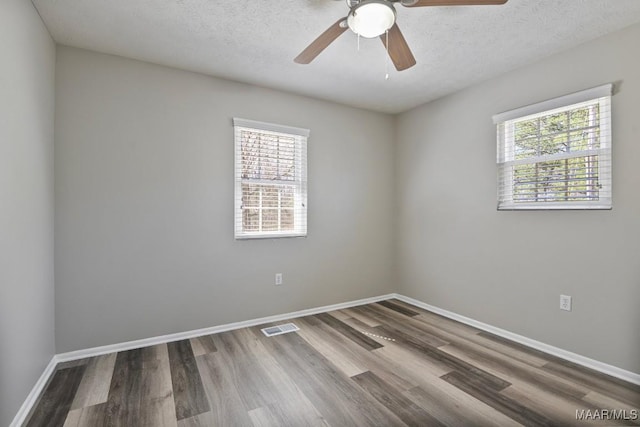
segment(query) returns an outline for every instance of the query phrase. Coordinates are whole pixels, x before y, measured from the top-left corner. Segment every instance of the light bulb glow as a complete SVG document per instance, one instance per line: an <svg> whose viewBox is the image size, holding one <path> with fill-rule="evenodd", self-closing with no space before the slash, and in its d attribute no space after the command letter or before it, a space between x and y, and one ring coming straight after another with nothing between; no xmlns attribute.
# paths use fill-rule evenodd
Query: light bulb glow
<svg viewBox="0 0 640 427"><path fill-rule="evenodd" d="M347 22L350 29L361 36L367 38L373 38L381 35L395 24L395 10L389 2L385 1L365 0L352 10L348 16Z"/></svg>

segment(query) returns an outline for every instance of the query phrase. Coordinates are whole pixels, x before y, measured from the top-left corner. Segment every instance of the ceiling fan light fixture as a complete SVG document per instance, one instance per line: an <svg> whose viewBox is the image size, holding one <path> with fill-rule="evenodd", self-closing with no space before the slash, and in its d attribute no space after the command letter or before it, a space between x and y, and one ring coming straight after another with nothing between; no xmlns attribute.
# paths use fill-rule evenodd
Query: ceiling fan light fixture
<svg viewBox="0 0 640 427"><path fill-rule="evenodd" d="M357 34L366 38L374 38L383 34L394 25L396 17L396 12L392 4L386 0L364 0L351 10L347 18L347 22L350 29Z"/></svg>

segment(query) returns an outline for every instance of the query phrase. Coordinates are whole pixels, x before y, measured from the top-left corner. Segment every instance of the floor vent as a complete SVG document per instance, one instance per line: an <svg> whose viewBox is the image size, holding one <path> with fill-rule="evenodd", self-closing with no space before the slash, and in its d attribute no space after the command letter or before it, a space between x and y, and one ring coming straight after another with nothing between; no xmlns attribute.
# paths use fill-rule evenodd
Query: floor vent
<svg viewBox="0 0 640 427"><path fill-rule="evenodd" d="M261 329L262 332L268 337L279 335L291 332L298 331L299 329L295 324L291 323L287 323L282 325L274 326Z"/></svg>

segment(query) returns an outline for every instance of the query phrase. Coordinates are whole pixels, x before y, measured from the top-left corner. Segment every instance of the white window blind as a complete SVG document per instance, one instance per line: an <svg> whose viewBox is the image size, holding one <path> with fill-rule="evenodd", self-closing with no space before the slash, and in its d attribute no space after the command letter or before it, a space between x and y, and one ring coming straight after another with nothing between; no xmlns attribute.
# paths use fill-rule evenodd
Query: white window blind
<svg viewBox="0 0 640 427"><path fill-rule="evenodd" d="M235 239L307 236L307 140L309 133L308 129L303 129L243 119L234 118L235 150Z"/></svg>
<svg viewBox="0 0 640 427"><path fill-rule="evenodd" d="M535 209L608 209L612 208L611 105L612 84L609 84L496 115L493 120L497 124L498 210Z"/></svg>

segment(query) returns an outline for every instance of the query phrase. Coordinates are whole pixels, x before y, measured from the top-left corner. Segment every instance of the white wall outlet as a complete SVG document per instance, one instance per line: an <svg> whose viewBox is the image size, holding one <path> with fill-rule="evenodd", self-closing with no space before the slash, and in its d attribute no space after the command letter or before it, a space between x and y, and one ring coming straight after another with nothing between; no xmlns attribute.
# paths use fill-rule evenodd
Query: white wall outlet
<svg viewBox="0 0 640 427"><path fill-rule="evenodd" d="M276 273L275 276L275 285L282 285L283 283L283 274L281 273Z"/></svg>
<svg viewBox="0 0 640 427"><path fill-rule="evenodd" d="M560 309L563 310L567 311L571 311L572 301L572 297L570 296L564 295L560 295Z"/></svg>

